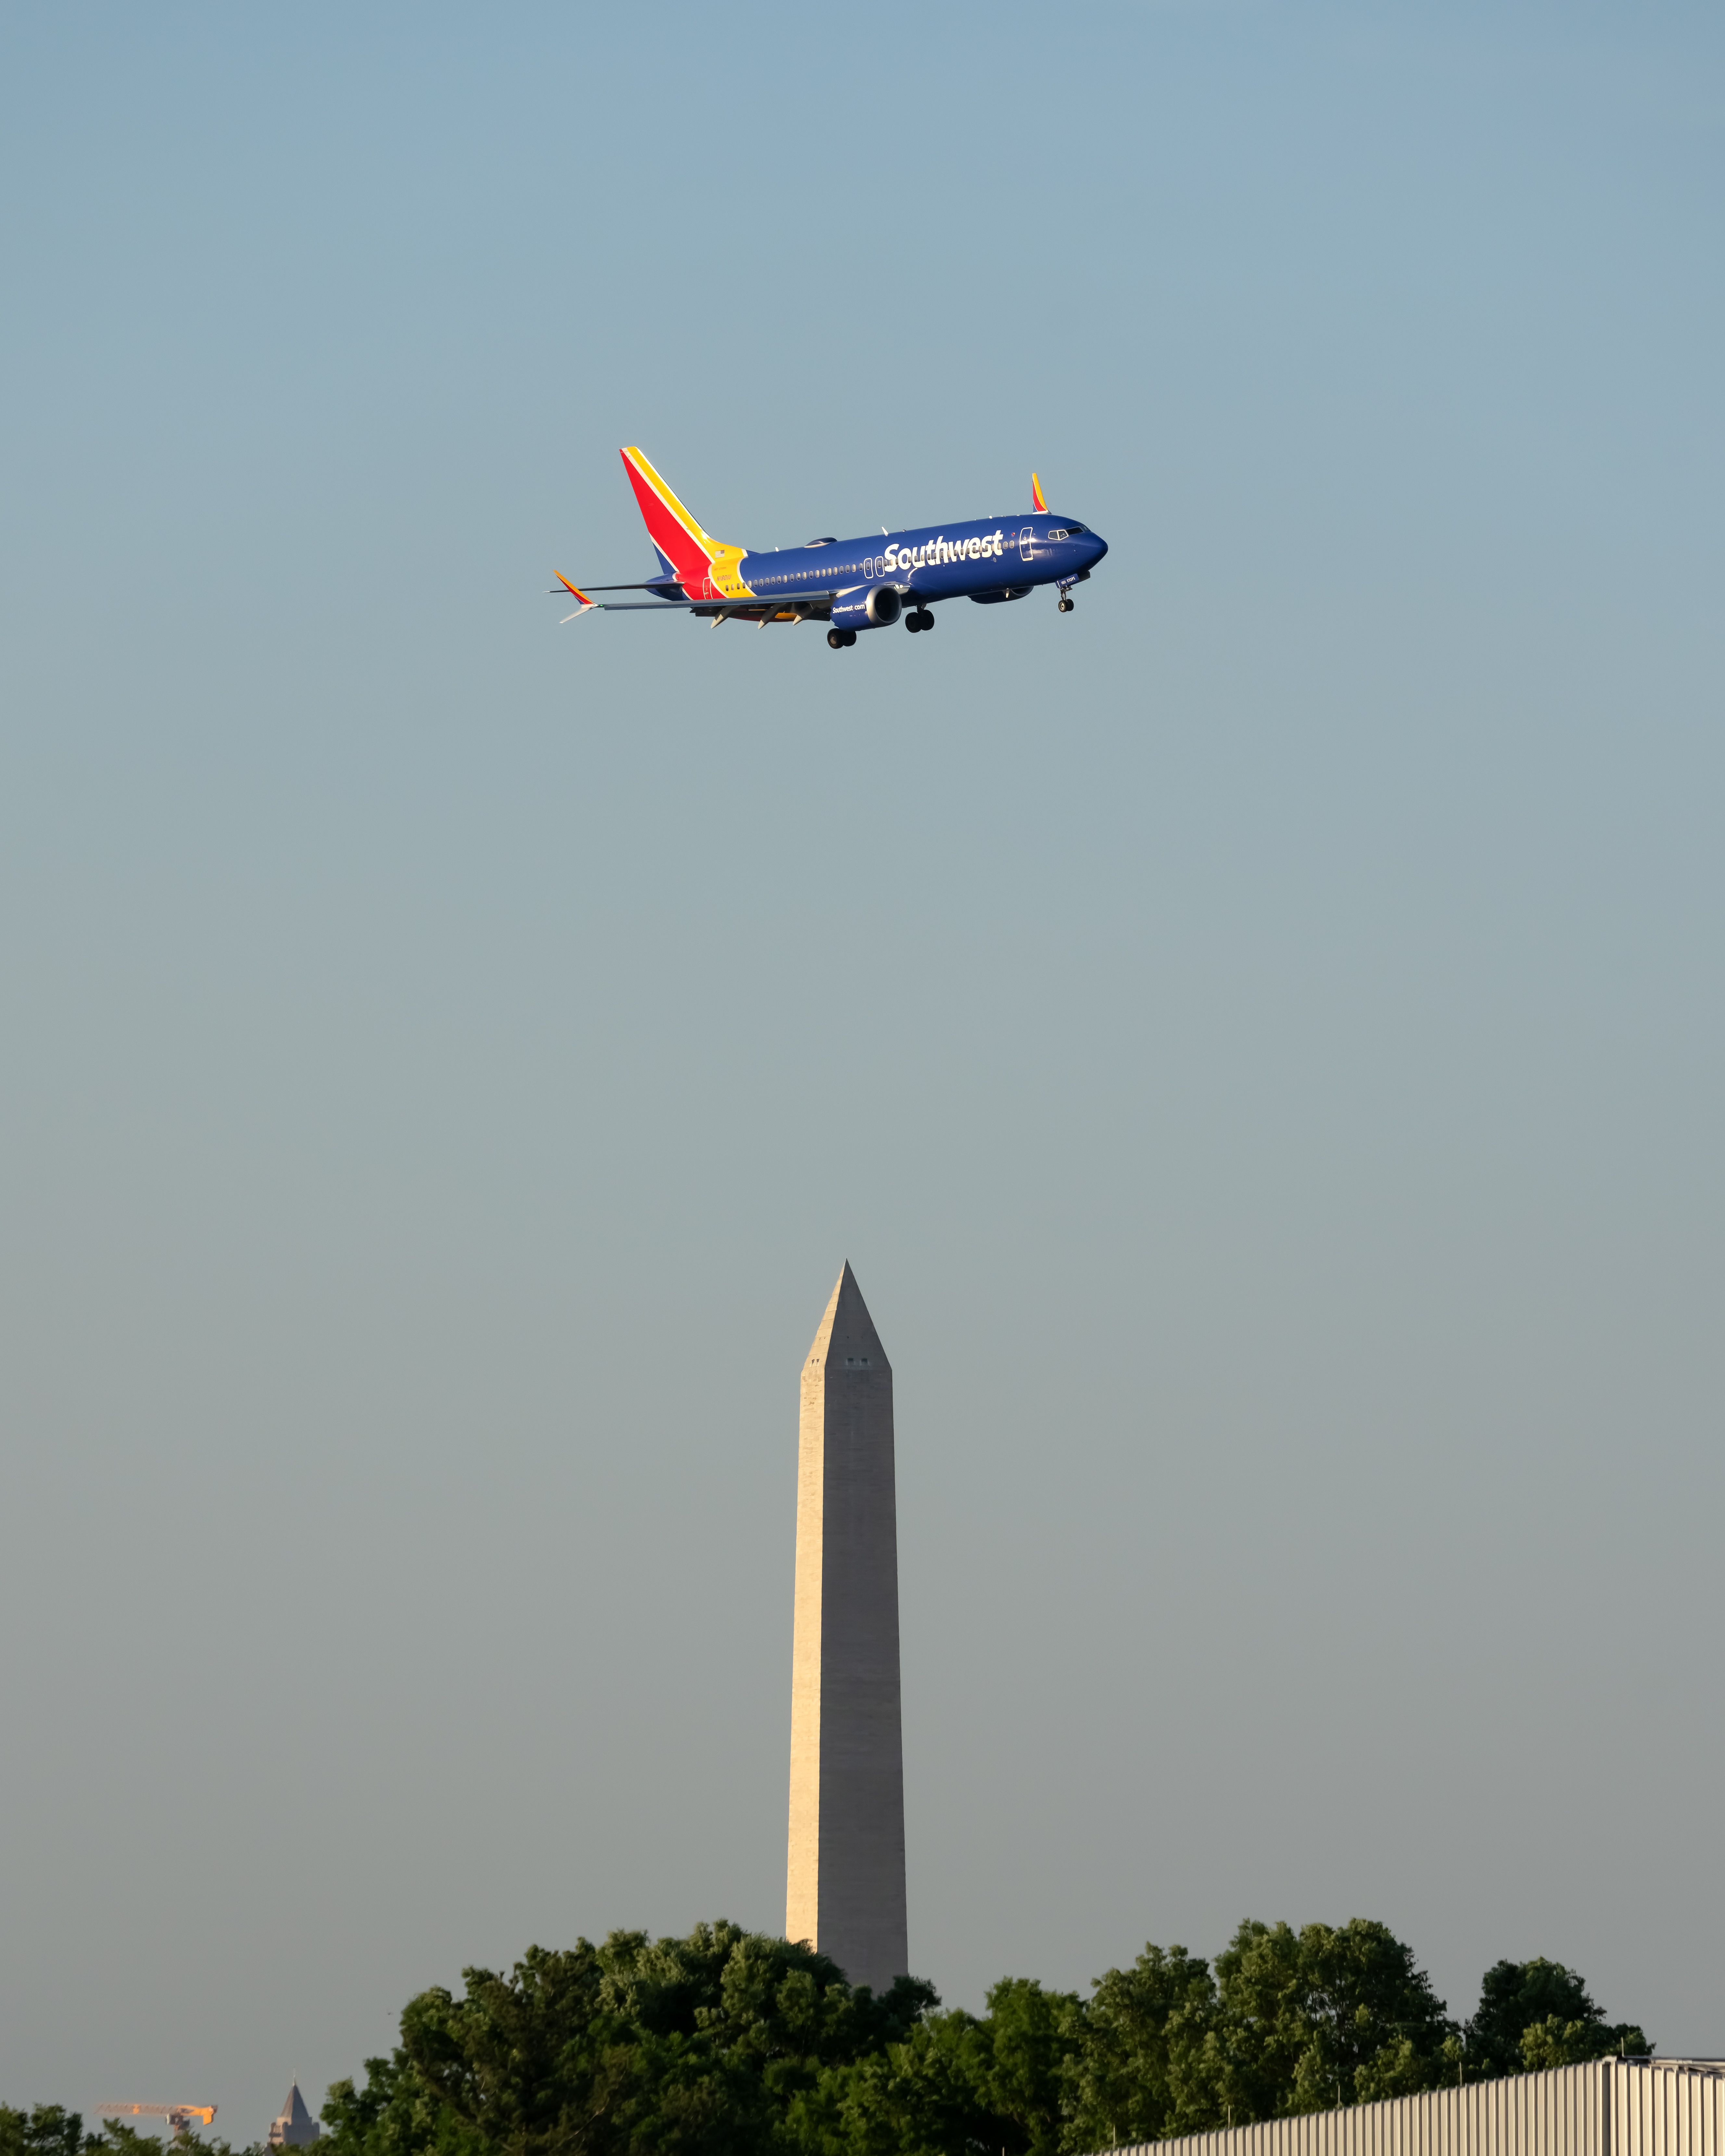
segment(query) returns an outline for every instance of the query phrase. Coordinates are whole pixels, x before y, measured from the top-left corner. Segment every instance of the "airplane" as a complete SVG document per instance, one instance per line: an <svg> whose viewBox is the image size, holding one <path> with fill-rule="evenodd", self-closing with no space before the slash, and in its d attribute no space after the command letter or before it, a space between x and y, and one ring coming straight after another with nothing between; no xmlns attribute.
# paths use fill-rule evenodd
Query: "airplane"
<svg viewBox="0 0 1725 2156"><path fill-rule="evenodd" d="M731 619L788 624L813 619L828 623L827 642L834 650L855 646L860 632L903 624L913 634L934 628L933 604L962 597L983 605L1017 601L1040 585L1057 587L1060 613L1073 612L1071 590L1108 552L1106 542L1082 523L1049 511L1035 474L1032 474L1033 513L1024 521L983 519L842 541L827 536L783 550L753 551L718 541L698 523L637 446L620 451L663 573L640 583L579 587L559 572L555 596L572 595L579 603L565 623L598 611L662 611L672 607L718 626ZM637 602L596 598L597 592L643 592L654 596Z"/></svg>

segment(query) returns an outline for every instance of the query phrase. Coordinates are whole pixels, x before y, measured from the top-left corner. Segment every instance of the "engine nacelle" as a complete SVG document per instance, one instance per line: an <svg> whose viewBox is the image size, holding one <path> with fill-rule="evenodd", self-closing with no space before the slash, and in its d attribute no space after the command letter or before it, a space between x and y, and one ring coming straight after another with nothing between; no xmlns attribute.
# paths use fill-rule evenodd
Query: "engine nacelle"
<svg viewBox="0 0 1725 2156"><path fill-rule="evenodd" d="M833 627L852 630L891 626L898 621L902 611L902 601L898 591L890 585L880 584L845 593L834 601L829 616Z"/></svg>

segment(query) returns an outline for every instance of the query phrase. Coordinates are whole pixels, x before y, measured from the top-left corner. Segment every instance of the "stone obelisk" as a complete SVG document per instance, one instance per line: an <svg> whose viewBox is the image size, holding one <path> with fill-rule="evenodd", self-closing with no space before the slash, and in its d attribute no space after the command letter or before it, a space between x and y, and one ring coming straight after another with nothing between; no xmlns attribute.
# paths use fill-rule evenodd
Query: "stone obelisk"
<svg viewBox="0 0 1725 2156"><path fill-rule="evenodd" d="M892 1385L891 1369L848 1261L827 1307L802 1373L786 1933L833 1958L852 1983L883 1989L907 1969Z"/></svg>

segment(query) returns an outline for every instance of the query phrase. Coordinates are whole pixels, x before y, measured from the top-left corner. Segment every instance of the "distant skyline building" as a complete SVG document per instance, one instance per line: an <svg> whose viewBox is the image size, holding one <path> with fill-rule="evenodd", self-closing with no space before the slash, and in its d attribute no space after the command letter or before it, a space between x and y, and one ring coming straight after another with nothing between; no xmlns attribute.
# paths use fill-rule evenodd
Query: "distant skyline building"
<svg viewBox="0 0 1725 2156"><path fill-rule="evenodd" d="M267 2145L271 2148L307 2146L319 2139L321 2128L310 2112L301 2096L295 2076L280 2114L271 2123L267 2137Z"/></svg>
<svg viewBox="0 0 1725 2156"><path fill-rule="evenodd" d="M786 1933L832 1958L851 1983L882 1989L908 1970L896 1554L893 1371L847 1260L803 1368L799 1436Z"/></svg>
<svg viewBox="0 0 1725 2156"><path fill-rule="evenodd" d="M1402 2156L1716 2156L1725 2145L1725 2061L1609 2056L1583 2064L1426 2092L1146 2143L1117 2145L1106 2156L1383 2156L1387 2150Z"/></svg>

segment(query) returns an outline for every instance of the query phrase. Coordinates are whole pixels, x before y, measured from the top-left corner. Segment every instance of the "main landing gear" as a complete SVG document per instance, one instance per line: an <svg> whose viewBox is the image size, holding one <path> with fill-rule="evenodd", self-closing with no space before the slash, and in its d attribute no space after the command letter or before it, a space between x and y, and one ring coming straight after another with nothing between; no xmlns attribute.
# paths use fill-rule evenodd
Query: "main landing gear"
<svg viewBox="0 0 1725 2156"><path fill-rule="evenodd" d="M913 633L932 629L935 625L935 617L927 607L919 607L905 617L905 624L907 630Z"/></svg>
<svg viewBox="0 0 1725 2156"><path fill-rule="evenodd" d="M838 628L830 628L827 634L827 640L830 648L836 649L848 648L855 644L857 631Z"/></svg>

